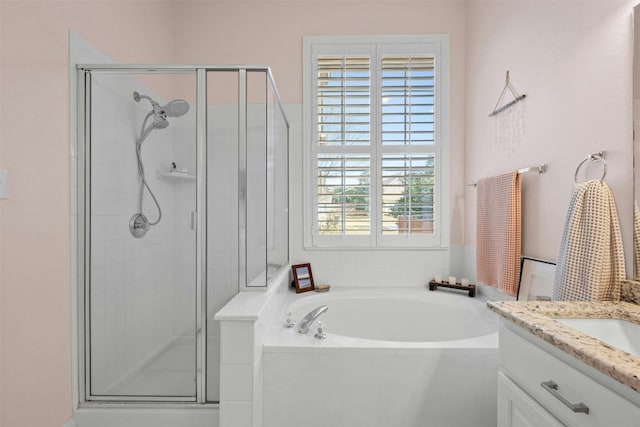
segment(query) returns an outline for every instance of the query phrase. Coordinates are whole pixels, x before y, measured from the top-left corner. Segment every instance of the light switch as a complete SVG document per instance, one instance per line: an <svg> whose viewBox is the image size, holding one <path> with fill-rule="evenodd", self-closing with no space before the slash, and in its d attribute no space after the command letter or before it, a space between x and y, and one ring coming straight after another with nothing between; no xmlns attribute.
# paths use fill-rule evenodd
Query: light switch
<svg viewBox="0 0 640 427"><path fill-rule="evenodd" d="M9 177L8 170L0 170L0 199L8 199L8 193Z"/></svg>

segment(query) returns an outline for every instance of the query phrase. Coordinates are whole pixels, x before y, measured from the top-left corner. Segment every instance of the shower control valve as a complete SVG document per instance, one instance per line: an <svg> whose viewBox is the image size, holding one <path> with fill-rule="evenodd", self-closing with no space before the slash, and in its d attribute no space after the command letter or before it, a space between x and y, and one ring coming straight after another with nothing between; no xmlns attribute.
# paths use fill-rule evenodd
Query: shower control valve
<svg viewBox="0 0 640 427"><path fill-rule="evenodd" d="M291 318L292 314L291 312L287 312L287 317L284 324L282 325L286 328L293 328L296 324L296 322Z"/></svg>

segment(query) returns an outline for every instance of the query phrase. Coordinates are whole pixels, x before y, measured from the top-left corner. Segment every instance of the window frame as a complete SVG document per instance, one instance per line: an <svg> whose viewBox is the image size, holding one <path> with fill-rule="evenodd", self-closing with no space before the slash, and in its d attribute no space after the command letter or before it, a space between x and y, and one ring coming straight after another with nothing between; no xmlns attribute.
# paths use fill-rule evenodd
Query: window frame
<svg viewBox="0 0 640 427"><path fill-rule="evenodd" d="M449 170L447 166L449 157L449 37L445 35L413 35L409 36L318 36L304 37L303 52L303 201L304 248L309 249L395 249L446 249L449 243ZM368 55L371 59L371 69L379 69L381 55L406 54L426 54L435 56L435 128L434 145L399 146L383 146L375 137L380 134L381 96L380 77L372 73L371 86L371 125L372 143L368 146L336 146L320 149L314 138L317 127L315 120L317 113L315 109L317 98L315 87L317 76L317 57L321 55ZM332 152L361 153L370 155L371 232L367 235L320 235L317 229L317 157L319 152ZM382 164L382 154L409 154L435 153L434 174L438 189L434 198L434 216L435 226L433 234L422 233L387 235L382 234L382 226L380 222L382 181L379 175Z"/></svg>

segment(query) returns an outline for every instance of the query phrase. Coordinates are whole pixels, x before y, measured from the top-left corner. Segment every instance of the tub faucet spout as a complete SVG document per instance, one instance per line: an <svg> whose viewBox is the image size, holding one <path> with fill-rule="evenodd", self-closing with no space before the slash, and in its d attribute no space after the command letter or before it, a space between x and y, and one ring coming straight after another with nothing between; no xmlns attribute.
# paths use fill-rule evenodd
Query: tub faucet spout
<svg viewBox="0 0 640 427"><path fill-rule="evenodd" d="M306 334L314 322L317 318L328 310L328 306L323 305L316 308L311 311L299 322L298 327L298 332L302 334Z"/></svg>

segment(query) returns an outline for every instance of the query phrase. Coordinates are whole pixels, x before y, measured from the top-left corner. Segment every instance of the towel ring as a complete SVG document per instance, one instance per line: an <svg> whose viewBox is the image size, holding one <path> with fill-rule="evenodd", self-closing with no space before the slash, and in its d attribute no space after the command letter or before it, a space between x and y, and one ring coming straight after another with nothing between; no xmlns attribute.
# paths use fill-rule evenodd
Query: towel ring
<svg viewBox="0 0 640 427"><path fill-rule="evenodd" d="M604 153L602 152L597 153L591 154L587 157L580 163L576 169L574 176L574 182L578 184L578 173L581 167L588 161L601 161L603 164L603 173L599 183L602 183L606 175L607 171L607 164L604 158Z"/></svg>

